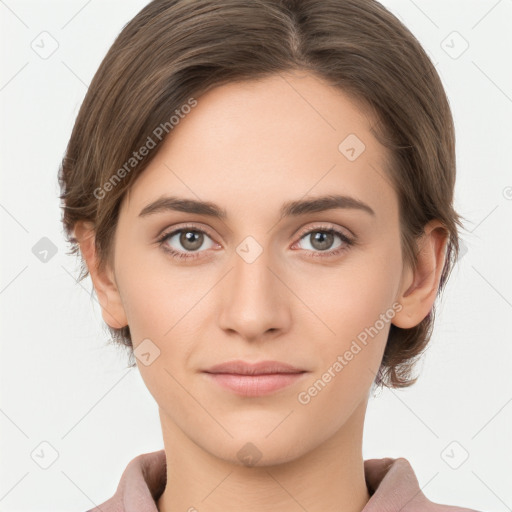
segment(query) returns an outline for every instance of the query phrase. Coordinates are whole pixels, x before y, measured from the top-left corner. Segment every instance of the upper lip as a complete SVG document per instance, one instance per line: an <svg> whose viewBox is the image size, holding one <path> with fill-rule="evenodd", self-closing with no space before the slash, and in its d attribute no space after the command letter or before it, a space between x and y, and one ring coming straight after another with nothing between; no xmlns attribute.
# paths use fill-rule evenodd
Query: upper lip
<svg viewBox="0 0 512 512"><path fill-rule="evenodd" d="M253 363L247 362L240 360L234 360L215 365L204 371L208 373L222 373L246 375L257 375L283 373L302 373L306 371L286 363L278 361L264 361Z"/></svg>

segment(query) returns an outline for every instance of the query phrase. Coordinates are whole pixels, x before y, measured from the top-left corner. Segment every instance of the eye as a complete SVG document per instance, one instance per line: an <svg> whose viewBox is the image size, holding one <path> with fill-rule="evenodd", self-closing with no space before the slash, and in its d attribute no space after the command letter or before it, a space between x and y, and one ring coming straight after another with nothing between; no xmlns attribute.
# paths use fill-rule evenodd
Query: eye
<svg viewBox="0 0 512 512"><path fill-rule="evenodd" d="M304 240L308 241L311 248L306 247L306 250L313 251L312 257L325 257L334 256L346 250L355 243L354 239L347 236L343 233L331 227L319 227L308 231L301 236L300 240ZM337 237L340 241L338 244L332 247Z"/></svg>
<svg viewBox="0 0 512 512"><path fill-rule="evenodd" d="M183 258L192 259L200 256L195 254L189 254L200 252L199 250L212 248L213 243L204 247L205 242L208 239L213 242L209 236L205 231L192 227L184 227L165 234L160 237L158 241L161 246L175 258ZM173 241L178 247L174 247L170 245Z"/></svg>
<svg viewBox="0 0 512 512"><path fill-rule="evenodd" d="M201 257L201 249L209 249L216 245L206 231L193 226L184 226L168 233L164 233L158 240L159 245L174 258L191 260L196 258ZM302 234L299 241L295 245L299 244L303 240L309 241L311 249L306 247L305 251L310 253L310 257L333 257L349 249L355 242L355 238L350 237L339 231L331 227L322 226L310 230ZM337 237L340 242L332 248Z"/></svg>

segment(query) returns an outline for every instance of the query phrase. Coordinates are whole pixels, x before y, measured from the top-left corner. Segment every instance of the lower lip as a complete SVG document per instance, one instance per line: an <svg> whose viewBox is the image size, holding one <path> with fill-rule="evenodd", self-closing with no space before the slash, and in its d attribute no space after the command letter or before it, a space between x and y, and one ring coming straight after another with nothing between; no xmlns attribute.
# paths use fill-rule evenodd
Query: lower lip
<svg viewBox="0 0 512 512"><path fill-rule="evenodd" d="M205 372L211 379L221 386L232 391L238 395L250 397L261 396L269 394L295 383L306 374L306 372L296 373L264 374L266 375L250 375L211 373Z"/></svg>

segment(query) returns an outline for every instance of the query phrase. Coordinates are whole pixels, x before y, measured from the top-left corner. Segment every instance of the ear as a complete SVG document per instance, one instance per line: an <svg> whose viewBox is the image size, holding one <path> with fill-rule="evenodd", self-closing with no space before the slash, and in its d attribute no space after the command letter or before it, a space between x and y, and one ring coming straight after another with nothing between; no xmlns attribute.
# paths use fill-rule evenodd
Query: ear
<svg viewBox="0 0 512 512"><path fill-rule="evenodd" d="M429 313L433 307L446 257L446 250L448 239L448 232L441 222L437 220L432 220L425 226L424 233L418 241L419 254L415 270L407 266L404 270L400 288L395 300L402 305L402 309L394 316L392 323L400 328L412 328L419 324Z"/></svg>
<svg viewBox="0 0 512 512"><path fill-rule="evenodd" d="M102 316L104 320L110 327L118 329L123 327L128 324L125 312L117 286L113 272L107 264L106 269L100 272L98 269L98 259L95 246L95 233L93 224L89 222L79 221L75 226L74 235L78 242L83 257L87 265L102 311Z"/></svg>

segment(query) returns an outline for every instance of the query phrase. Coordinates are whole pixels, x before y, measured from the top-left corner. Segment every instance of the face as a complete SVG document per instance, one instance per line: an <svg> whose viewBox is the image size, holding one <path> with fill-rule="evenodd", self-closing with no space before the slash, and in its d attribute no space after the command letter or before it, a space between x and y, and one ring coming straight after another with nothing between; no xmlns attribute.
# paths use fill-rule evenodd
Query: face
<svg viewBox="0 0 512 512"><path fill-rule="evenodd" d="M180 432L209 453L226 460L240 460L240 451L250 441L268 464L297 458L343 430L358 407L365 403L381 361L391 322L401 307L397 302L404 280L400 241L398 203L383 166L388 155L371 132L371 120L351 99L314 76L289 74L249 82L228 84L212 90L197 99L197 105L176 125L155 158L129 191L122 204L115 239L114 278L132 338L140 373L159 407L163 428ZM255 377L234 379L244 388L238 392L221 384L231 380L205 373L212 365L235 360L284 362L303 371L299 375L275 378L284 386L276 389L257 386ZM184 200L207 202L226 214L219 217ZM170 195L176 208L150 208L151 203ZM335 203L313 202L325 197L346 196Z"/></svg>

